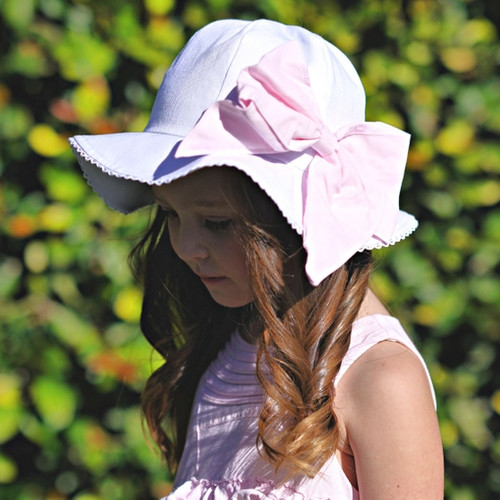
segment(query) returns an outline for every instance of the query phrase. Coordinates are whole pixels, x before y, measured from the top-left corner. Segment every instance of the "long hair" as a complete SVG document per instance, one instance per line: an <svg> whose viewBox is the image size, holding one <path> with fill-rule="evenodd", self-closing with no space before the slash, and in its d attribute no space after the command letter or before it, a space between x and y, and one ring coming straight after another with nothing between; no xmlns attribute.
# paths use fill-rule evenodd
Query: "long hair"
<svg viewBox="0 0 500 500"><path fill-rule="evenodd" d="M216 303L200 281L176 255L171 246L164 214L159 209L148 231L131 253L130 260L135 276L143 282L144 292L141 326L144 335L166 361L150 376L143 393L142 410L151 435L163 454L171 470L175 470L184 447L193 397L201 376L226 342L237 324L250 332L258 332L257 377L264 391L265 399L259 420L257 444L262 455L277 469L285 470L287 478L298 473L314 476L331 456L339 441L337 418L334 406L334 381L349 345L352 326L366 292L371 268L370 252L358 253L316 287L310 285L304 273L305 254L300 237L290 226L271 199L244 174L232 168L227 169L227 200L240 216L232 227L245 250L253 301L248 307L228 309Z"/></svg>

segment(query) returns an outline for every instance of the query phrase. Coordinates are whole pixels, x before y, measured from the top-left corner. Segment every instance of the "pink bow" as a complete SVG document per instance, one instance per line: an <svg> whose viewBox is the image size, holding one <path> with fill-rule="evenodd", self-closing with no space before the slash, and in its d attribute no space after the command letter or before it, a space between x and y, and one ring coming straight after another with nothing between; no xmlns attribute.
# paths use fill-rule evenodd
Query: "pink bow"
<svg viewBox="0 0 500 500"><path fill-rule="evenodd" d="M180 144L176 153L178 157L204 155L223 152L225 156L260 155L293 152L309 152L313 157L304 173L302 218L303 230L303 244L308 254L306 272L312 285L316 285L365 246L372 236L388 244L395 226L399 209L398 200L409 144L409 134L381 122L364 122L343 127L332 133L324 123L309 80L308 68L298 42L291 42L280 46L265 55L258 64L243 69L238 77L236 103L228 99L217 102L208 108L195 126Z"/></svg>

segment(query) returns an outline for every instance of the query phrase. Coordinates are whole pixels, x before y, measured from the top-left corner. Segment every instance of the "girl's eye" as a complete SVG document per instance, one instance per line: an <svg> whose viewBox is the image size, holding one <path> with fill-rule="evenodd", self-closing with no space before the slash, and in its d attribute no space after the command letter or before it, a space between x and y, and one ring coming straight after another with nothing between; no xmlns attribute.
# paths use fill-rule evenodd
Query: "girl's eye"
<svg viewBox="0 0 500 500"><path fill-rule="evenodd" d="M232 222L233 222L232 219L219 220L215 220L205 219L204 223L206 228L214 232L221 231L228 229Z"/></svg>

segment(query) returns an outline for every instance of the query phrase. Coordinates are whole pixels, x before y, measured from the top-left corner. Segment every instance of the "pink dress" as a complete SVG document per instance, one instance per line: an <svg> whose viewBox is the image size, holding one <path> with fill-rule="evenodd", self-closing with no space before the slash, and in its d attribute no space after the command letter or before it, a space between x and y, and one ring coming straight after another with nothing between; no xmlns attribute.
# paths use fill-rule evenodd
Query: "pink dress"
<svg viewBox="0 0 500 500"><path fill-rule="evenodd" d="M236 332L202 377L195 398L185 447L177 475L173 493L161 500L257 500L261 499L284 500L358 500L358 493L348 480L334 454L314 478L300 477L276 487L276 478L270 465L259 456L256 447L257 423L262 403L263 393L255 376L256 347L247 342ZM336 384L352 363L371 347L384 340L397 341L411 349L425 366L424 361L396 318L388 316L376 315L361 318L354 323L349 349L342 363Z"/></svg>

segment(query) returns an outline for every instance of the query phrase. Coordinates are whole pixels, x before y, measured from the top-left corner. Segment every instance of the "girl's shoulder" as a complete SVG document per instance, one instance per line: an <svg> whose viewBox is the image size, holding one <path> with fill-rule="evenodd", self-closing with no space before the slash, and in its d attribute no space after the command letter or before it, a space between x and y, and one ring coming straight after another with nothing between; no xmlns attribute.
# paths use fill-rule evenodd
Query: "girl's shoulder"
<svg viewBox="0 0 500 500"><path fill-rule="evenodd" d="M343 360L335 382L337 386L348 373L350 378L363 377L367 371L371 377L374 371L381 372L379 362L383 364L383 372L395 369L400 365L407 366L408 370L412 366L423 374L434 399L434 393L431 380L425 363L415 344L402 326L398 319L387 314L374 314L359 318L353 323L350 346ZM376 378L380 380L384 373L379 373ZM343 380L342 385L347 383Z"/></svg>
<svg viewBox="0 0 500 500"><path fill-rule="evenodd" d="M335 400L335 406L341 419L345 452L353 456L356 466L358 486L366 496L381 498L399 498L409 496L423 498L438 498L442 487L440 468L442 458L439 430L435 413L435 399L428 371L422 358L409 337L395 318L383 315L362 318L353 325L353 336L348 360L349 365L338 382Z"/></svg>
<svg viewBox="0 0 500 500"><path fill-rule="evenodd" d="M368 387L374 392L381 390L394 389L394 386L408 384L413 387L417 380L421 380L427 391L434 395L432 384L425 362L414 344L397 319L389 316L375 316L363 318L353 328L351 344L343 362L341 378L337 377L337 382L352 389L362 387Z"/></svg>

